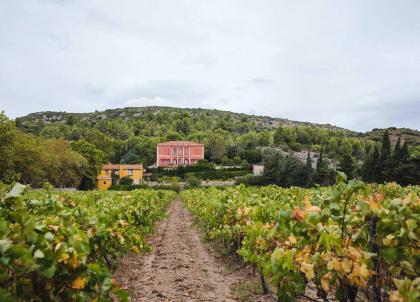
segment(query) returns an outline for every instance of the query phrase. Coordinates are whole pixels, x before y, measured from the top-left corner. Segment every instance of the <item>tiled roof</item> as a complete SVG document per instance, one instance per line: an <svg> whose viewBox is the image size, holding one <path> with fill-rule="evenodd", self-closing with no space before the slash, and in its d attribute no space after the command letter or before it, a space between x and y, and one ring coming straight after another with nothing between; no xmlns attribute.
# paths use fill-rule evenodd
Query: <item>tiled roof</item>
<svg viewBox="0 0 420 302"><path fill-rule="evenodd" d="M143 169L143 164L106 164L102 166L102 169L109 170L119 170L121 165L121 168L125 170L127 169L134 170Z"/></svg>
<svg viewBox="0 0 420 302"><path fill-rule="evenodd" d="M203 144L198 143L190 141L167 141L169 142L159 143L158 146L187 146L185 145L192 146L203 146Z"/></svg>

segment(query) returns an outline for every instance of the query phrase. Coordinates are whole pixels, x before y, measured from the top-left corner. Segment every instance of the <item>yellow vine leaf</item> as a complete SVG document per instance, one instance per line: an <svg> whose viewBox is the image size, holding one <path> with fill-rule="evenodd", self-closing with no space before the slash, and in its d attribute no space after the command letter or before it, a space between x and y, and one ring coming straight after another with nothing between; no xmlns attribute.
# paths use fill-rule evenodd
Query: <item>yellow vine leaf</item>
<svg viewBox="0 0 420 302"><path fill-rule="evenodd" d="M49 228L56 232L58 231L59 227L60 226L52 225L48 225Z"/></svg>
<svg viewBox="0 0 420 302"><path fill-rule="evenodd" d="M61 253L60 258L59 256L58 262L62 262L67 263L67 261L70 257L68 253L64 252L65 253Z"/></svg>
<svg viewBox="0 0 420 302"><path fill-rule="evenodd" d="M321 279L321 285L324 291L329 291L329 289L330 283L333 277L333 273L331 272L327 272Z"/></svg>
<svg viewBox="0 0 420 302"><path fill-rule="evenodd" d="M404 302L404 298L400 295L398 291L393 291L389 296L389 300L392 302Z"/></svg>
<svg viewBox="0 0 420 302"><path fill-rule="evenodd" d="M329 270L334 270L338 272L341 272L342 270L341 263L339 259L337 258L332 258L327 264L328 271Z"/></svg>
<svg viewBox="0 0 420 302"><path fill-rule="evenodd" d="M78 277L73 281L72 286L73 289L81 289L85 288L87 282L87 278L85 277L80 277L80 276Z"/></svg>
<svg viewBox="0 0 420 302"><path fill-rule="evenodd" d="M78 258L77 260L77 255L75 254L73 254L70 261L70 264L73 269L76 269L79 265Z"/></svg>
<svg viewBox="0 0 420 302"><path fill-rule="evenodd" d="M393 239L394 241L395 236L391 234L387 235L383 240L383 244L386 246L391 246L392 244Z"/></svg>
<svg viewBox="0 0 420 302"><path fill-rule="evenodd" d="M309 212L317 213L321 212L321 209L317 206L313 206L310 201L308 195L306 195L303 200L302 203L304 204L305 212Z"/></svg>
<svg viewBox="0 0 420 302"><path fill-rule="evenodd" d="M351 283L356 285L360 287L366 287L367 285L367 281L371 275L371 273L368 269L365 263L360 265L358 263L354 263L353 270L349 276L349 279Z"/></svg>
<svg viewBox="0 0 420 302"><path fill-rule="evenodd" d="M292 234L289 236L288 236L287 240L289 241L291 245L293 245L297 243L297 241L296 237Z"/></svg>
<svg viewBox="0 0 420 302"><path fill-rule="evenodd" d="M313 265L305 262L302 262L301 265L301 271L306 274L305 275L308 280L312 280L315 276L314 272Z"/></svg>
<svg viewBox="0 0 420 302"><path fill-rule="evenodd" d="M345 273L350 273L352 270L352 263L348 258L344 258L342 262L341 263L341 267Z"/></svg>
<svg viewBox="0 0 420 302"><path fill-rule="evenodd" d="M292 218L297 220L300 221L304 220L304 213L299 207L295 206L294 205L294 209L293 213Z"/></svg>

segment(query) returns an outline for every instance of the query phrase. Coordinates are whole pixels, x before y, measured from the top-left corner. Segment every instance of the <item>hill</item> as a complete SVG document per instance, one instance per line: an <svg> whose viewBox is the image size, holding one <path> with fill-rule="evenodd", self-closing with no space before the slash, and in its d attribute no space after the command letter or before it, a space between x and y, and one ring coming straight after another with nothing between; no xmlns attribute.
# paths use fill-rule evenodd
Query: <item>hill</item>
<svg viewBox="0 0 420 302"><path fill-rule="evenodd" d="M75 186L82 188L91 188L95 186L97 172L103 163L142 163L146 166L152 166L156 160L156 145L161 142L175 140L185 140L201 142L205 147L205 160L224 166L240 166L249 170L249 164L263 163L267 169L263 181L286 186L296 185L308 186L313 182L324 185L334 183L336 169L344 172L351 177L362 177L368 181L397 181L402 184L417 183L420 178L420 136L417 130L392 128L386 129L375 129L366 133L360 133L327 124L316 124L269 117L243 114L217 110L162 107L131 107L86 113L42 112L30 114L12 121L0 112L0 141L9 142L0 150L3 160L0 164L0 180L7 183L16 180L38 186L47 181L58 187ZM399 145L395 143L401 135L402 140Z"/></svg>
<svg viewBox="0 0 420 302"><path fill-rule="evenodd" d="M384 129L378 129L376 128L364 134L365 137L369 139L377 142L381 142L384 132L387 130L390 136L391 143L393 146L401 135L402 141L407 141L409 145L416 146L420 146L420 131L406 128L399 128L391 127Z"/></svg>
<svg viewBox="0 0 420 302"><path fill-rule="evenodd" d="M311 151L319 152L321 143L325 148L325 156L332 160L340 161L345 153L349 153L358 160L365 160L366 154L372 151L374 145L380 143L386 129L390 135L391 145L394 146L399 136L412 147L418 148L420 144L420 131L402 128L374 129L364 134L332 125L304 122L266 116L251 115L218 110L149 106L147 107L132 107L112 109L87 113L73 113L49 111L33 113L15 120L17 127L26 132L50 139L86 140L105 152L108 160L116 162L126 162L141 161L151 165L155 158L154 151L156 143L167 140L181 140L185 139L198 141L206 143L206 156L210 161L230 163L236 158L236 164L241 160L254 163L262 158L255 151L262 148L271 147L301 155L310 147ZM104 147L104 141L108 143L108 148Z"/></svg>
<svg viewBox="0 0 420 302"><path fill-rule="evenodd" d="M205 116L213 120L228 119L233 123L237 123L246 122L255 124L257 129L273 129L279 126L312 126L325 129L345 131L352 134L352 131L343 128L328 124L320 124L307 122L295 121L282 118L276 118L267 116L251 115L226 111L218 110L196 108L183 108L156 106L148 106L144 107L131 107L111 109L103 111L97 111L89 113L73 113L49 111L33 113L22 117L17 118L18 123L20 128L29 132L36 132L40 125L55 124L67 124L75 122L87 122L91 124L95 124L104 120L110 120L121 119L126 122L133 119L150 120L152 116L156 116L161 114L170 116L179 114L183 115L187 115L193 118L197 118Z"/></svg>

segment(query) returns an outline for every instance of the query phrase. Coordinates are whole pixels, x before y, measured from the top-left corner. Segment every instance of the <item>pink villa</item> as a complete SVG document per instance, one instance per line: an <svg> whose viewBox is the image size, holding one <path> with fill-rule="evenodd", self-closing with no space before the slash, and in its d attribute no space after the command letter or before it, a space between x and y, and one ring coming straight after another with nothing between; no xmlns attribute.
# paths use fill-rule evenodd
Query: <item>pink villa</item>
<svg viewBox="0 0 420 302"><path fill-rule="evenodd" d="M204 159L204 146L203 144L187 141L168 141L170 142L161 143L157 145L157 158L156 165L163 167L175 166L184 165L194 165L200 160Z"/></svg>

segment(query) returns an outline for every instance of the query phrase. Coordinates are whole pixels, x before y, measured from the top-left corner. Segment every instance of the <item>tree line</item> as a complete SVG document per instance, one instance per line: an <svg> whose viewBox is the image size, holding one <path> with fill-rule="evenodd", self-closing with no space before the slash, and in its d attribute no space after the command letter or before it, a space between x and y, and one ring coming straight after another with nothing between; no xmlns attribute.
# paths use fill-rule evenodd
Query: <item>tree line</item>
<svg viewBox="0 0 420 302"><path fill-rule="evenodd" d="M272 183L285 187L295 186L310 187L317 185L321 186L334 184L337 170L343 172L350 178L358 178L371 183L381 183L394 181L402 185L416 184L420 183L420 155L415 153L410 154L407 140L403 142L400 135L393 149L392 148L388 131L384 131L381 145L375 145L373 149L365 155L365 160L357 160L350 151L344 153L336 167L331 166L328 159L323 158L324 150L324 145L322 145L315 164L310 152L307 153L306 164L291 153L284 155L277 150L271 149L266 150L263 156L263 160L265 168L263 177L254 177L248 180L248 183L263 185Z"/></svg>
<svg viewBox="0 0 420 302"><path fill-rule="evenodd" d="M395 161L392 153L386 161L381 154L382 144L350 132L313 126L279 126L275 128L267 128L255 122L251 117L243 116L236 118L228 113L219 113L216 117L210 112L200 112L196 114L168 109L124 118L119 115L105 118L85 119L79 115L65 114L63 118L54 120L56 113L45 113L51 117L48 122L40 120L32 121L20 117L13 121L1 114L1 139L0 154L3 159L0 181L7 182L19 180L37 187L47 180L57 187L72 186L83 188L93 188L96 183L96 175L101 165L106 162L119 163L142 163L146 166L153 165L156 159L156 145L161 142L172 140L189 140L205 143L205 158L212 163L230 166L263 163L267 166L266 175L269 182L287 186L292 185L310 186L314 184L328 185L334 181L335 170L342 170L351 177L361 177L366 180L374 182L393 180L406 184L418 181L418 173L414 172L417 167L420 156L420 146L406 145L400 140L400 149L405 149L405 160ZM307 161L311 162L312 166L295 158L294 152L310 150ZM339 162L338 167L330 165L332 161ZM278 149L284 152L277 155Z"/></svg>
<svg viewBox="0 0 420 302"><path fill-rule="evenodd" d="M7 183L17 181L37 187L42 186L46 181L57 187L78 187L82 189L89 189L96 186L96 179L97 173L105 159L104 152L93 145L83 140L74 141L70 142L63 139L47 139L23 132L16 128L15 123L7 118L4 113L0 113L0 181Z"/></svg>

